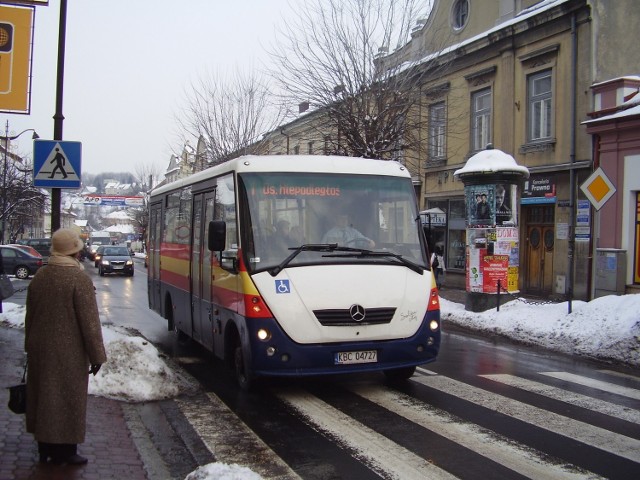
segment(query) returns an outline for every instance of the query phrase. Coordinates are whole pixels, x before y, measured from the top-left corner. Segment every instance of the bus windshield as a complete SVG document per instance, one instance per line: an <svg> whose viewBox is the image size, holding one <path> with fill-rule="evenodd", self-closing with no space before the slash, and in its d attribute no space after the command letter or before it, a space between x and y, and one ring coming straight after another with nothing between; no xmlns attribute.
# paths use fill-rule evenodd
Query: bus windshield
<svg viewBox="0 0 640 480"><path fill-rule="evenodd" d="M250 272L276 269L284 264L288 267L308 265L344 263L409 264L422 268L427 268L425 248L420 239L418 215L413 186L410 179L401 177L328 173L260 173L239 173L242 242L245 261ZM297 254L287 260L297 250Z"/></svg>

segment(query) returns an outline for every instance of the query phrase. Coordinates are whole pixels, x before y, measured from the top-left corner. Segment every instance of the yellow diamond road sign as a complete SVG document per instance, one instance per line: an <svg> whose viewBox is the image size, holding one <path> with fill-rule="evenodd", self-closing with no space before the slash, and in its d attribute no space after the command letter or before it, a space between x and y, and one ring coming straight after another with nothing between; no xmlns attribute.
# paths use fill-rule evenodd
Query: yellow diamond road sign
<svg viewBox="0 0 640 480"><path fill-rule="evenodd" d="M598 211L617 190L601 168L599 166L580 187L588 199L597 211Z"/></svg>

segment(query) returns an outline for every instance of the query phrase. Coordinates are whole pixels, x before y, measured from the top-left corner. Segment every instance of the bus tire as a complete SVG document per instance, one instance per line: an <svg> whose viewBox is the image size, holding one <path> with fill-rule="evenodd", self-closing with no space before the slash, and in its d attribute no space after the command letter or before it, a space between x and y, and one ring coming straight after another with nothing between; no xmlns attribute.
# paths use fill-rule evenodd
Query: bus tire
<svg viewBox="0 0 640 480"><path fill-rule="evenodd" d="M241 345L236 345L234 352L234 368L236 380L241 389L245 391L250 391L254 383L247 366L246 363Z"/></svg>
<svg viewBox="0 0 640 480"><path fill-rule="evenodd" d="M398 368L394 369L384 370L384 376L391 381L402 381L407 380L415 374L416 366L406 367Z"/></svg>

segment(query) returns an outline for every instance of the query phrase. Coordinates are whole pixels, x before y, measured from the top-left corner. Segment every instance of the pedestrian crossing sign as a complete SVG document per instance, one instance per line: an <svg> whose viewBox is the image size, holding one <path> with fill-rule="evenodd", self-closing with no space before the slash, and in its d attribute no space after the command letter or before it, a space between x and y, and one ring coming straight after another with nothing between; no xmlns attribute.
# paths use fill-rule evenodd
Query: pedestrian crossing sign
<svg viewBox="0 0 640 480"><path fill-rule="evenodd" d="M81 142L48 140L34 139L34 186L38 187L53 188L79 188L81 185Z"/></svg>

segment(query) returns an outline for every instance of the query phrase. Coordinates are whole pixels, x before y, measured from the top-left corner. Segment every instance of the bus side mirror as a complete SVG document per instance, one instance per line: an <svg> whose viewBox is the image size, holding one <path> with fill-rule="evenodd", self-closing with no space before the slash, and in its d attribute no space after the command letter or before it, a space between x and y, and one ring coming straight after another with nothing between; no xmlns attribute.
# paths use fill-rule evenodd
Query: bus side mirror
<svg viewBox="0 0 640 480"><path fill-rule="evenodd" d="M226 237L226 222L219 220L214 220L209 223L208 228L208 250L214 252L220 252L225 249Z"/></svg>

